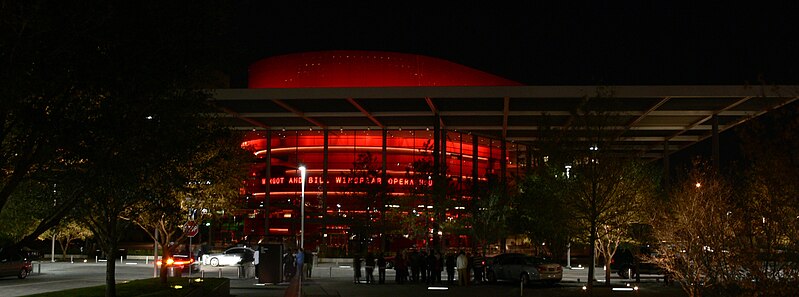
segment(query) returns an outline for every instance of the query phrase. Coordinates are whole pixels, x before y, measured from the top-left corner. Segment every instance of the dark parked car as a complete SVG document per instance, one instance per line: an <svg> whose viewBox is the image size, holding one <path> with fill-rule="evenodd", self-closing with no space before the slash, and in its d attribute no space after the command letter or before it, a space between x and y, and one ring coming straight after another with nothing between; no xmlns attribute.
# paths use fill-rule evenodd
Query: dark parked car
<svg viewBox="0 0 799 297"><path fill-rule="evenodd" d="M643 246L638 248L638 251L634 252L628 249L622 249L617 252L612 259L610 267L612 272L616 272L620 277L625 279L635 277L636 274L664 274L661 268L647 259L656 255L651 247Z"/></svg>
<svg viewBox="0 0 799 297"><path fill-rule="evenodd" d="M21 255L15 255L0 260L0 277L9 276L16 276L21 279L25 278L29 275L32 270L32 264L30 259Z"/></svg>
<svg viewBox="0 0 799 297"><path fill-rule="evenodd" d="M542 257L535 257L523 254L516 253L502 254L489 259L486 270L488 282L495 282L499 280L506 281L520 281L525 285L532 282L540 282L548 284L558 283L562 280L563 270L561 265Z"/></svg>

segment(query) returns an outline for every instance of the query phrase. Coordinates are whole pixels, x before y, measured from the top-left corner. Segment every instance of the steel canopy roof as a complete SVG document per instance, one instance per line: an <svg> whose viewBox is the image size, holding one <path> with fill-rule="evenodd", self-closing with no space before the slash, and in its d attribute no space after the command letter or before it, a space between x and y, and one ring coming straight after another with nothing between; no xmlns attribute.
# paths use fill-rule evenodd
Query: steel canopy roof
<svg viewBox="0 0 799 297"><path fill-rule="evenodd" d="M219 116L224 117L232 128L239 130L379 129L425 129L434 127L435 113L439 113L442 129L486 136L522 144L534 149L542 122L546 121L553 128L565 128L571 124L576 110L585 104L603 108L613 124L609 128L618 132L616 140L610 149L651 159L661 158L668 142L669 154L712 136L712 120L715 115L718 120L718 131L722 132L797 99L799 86L766 87L754 86L691 86L479 86L457 87L369 87L363 88L221 89L213 90L213 104L223 111Z"/></svg>

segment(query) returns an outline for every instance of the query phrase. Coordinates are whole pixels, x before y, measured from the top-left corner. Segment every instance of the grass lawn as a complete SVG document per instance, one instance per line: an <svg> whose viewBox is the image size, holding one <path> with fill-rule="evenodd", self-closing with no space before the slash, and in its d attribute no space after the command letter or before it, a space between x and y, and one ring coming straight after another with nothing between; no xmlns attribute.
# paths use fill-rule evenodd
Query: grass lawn
<svg viewBox="0 0 799 297"><path fill-rule="evenodd" d="M184 296L189 293L191 288L200 287L204 287L205 291L209 291L226 281L228 279L210 278L202 279L202 282L194 282L195 278L191 278L193 283L189 284L189 278L175 277L168 278L169 287L162 287L158 278L145 279L132 281L125 283L118 283L116 286L116 292L118 297L138 296L152 296L177 297ZM105 293L105 286L99 286L82 288L32 295L29 296L49 297L74 296L99 297L103 297Z"/></svg>

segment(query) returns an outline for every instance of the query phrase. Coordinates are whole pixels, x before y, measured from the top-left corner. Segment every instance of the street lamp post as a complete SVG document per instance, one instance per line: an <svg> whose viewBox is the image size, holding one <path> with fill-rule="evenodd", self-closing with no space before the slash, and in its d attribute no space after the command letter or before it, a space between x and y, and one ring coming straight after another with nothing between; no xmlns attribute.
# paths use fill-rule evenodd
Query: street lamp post
<svg viewBox="0 0 799 297"><path fill-rule="evenodd" d="M305 194L306 171L306 166L302 165L297 169L299 169L301 176L301 225L300 244L300 248L304 250L304 224L305 218L304 211L305 197L304 192Z"/></svg>

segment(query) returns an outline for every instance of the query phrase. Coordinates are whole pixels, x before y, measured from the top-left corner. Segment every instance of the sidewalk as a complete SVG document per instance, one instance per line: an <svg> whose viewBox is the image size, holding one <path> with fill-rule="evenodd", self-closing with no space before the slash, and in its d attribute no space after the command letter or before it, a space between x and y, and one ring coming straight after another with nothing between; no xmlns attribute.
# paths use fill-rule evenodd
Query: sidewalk
<svg viewBox="0 0 799 297"><path fill-rule="evenodd" d="M231 293L237 296L303 296L310 297L333 296L397 297L442 296L586 296L582 288L587 271L573 270L564 271L564 280L559 284L552 286L547 286L534 284L524 288L513 282L503 282L496 284L480 284L463 287L455 285L438 284L432 288L420 283L412 284L395 284L393 270L388 270L386 284L354 284L352 277L352 268L345 265L337 266L323 264L315 266L312 278L304 280L301 289L298 282L273 285L256 285L256 279L231 279ZM617 288L631 288L637 285L640 290L635 293L631 292L618 292L597 283L596 287L595 296L685 296L677 285L665 287L663 283L653 277L642 279L642 283L636 285L628 280L612 279L613 286ZM600 269L597 273L598 278L604 272ZM577 278L582 278L583 282L578 282ZM626 287L629 282L631 287Z"/></svg>
<svg viewBox="0 0 799 297"><path fill-rule="evenodd" d="M250 296L315 297L348 297L352 296L365 297L409 297L432 296L456 296L460 297L495 296L585 296L588 294L582 288L583 284L573 283L562 283L554 286L532 285L522 288L516 283L483 284L462 287L458 286L438 285L434 287L430 287L423 284L396 284L392 282L384 284L355 284L348 280L338 279L309 279L304 281L301 290L297 281L291 285L284 285L284 291L274 290L259 290ZM686 296L678 286L666 287L653 283L641 283L638 291L632 291L632 287L626 287L631 291L614 291L610 288L599 285L595 286L594 296ZM626 288L620 284L614 284L615 288ZM233 293L238 296L246 296L242 294Z"/></svg>

